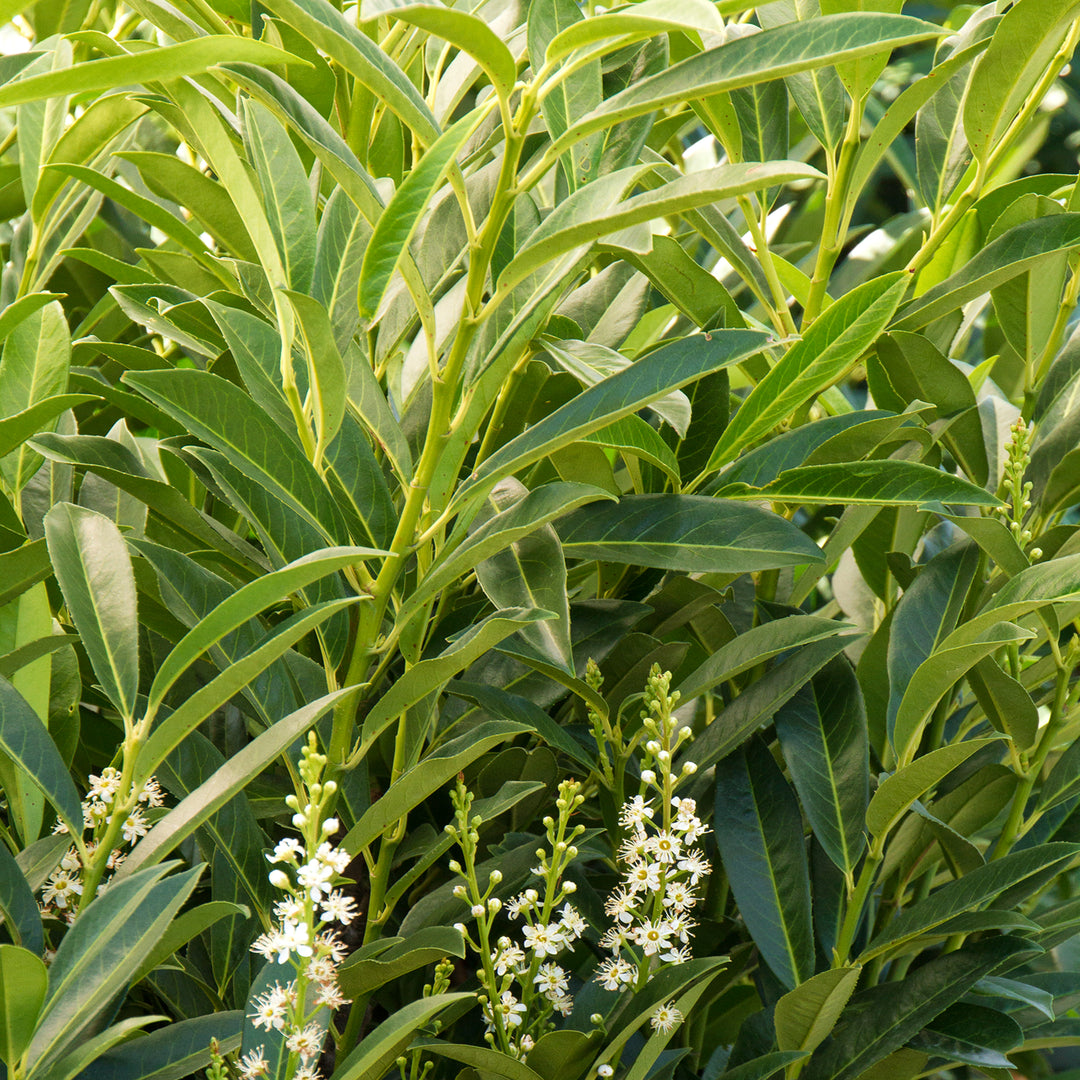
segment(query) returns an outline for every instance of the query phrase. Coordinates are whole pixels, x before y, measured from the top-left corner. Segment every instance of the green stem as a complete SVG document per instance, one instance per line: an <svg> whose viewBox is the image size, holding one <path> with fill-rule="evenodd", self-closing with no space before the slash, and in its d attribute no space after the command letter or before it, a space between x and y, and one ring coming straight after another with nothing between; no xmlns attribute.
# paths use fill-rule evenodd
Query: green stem
<svg viewBox="0 0 1080 1080"><path fill-rule="evenodd" d="M738 203L753 239L757 256L773 297L773 305L766 305L770 318L778 333L787 336L798 332L788 306L787 294L778 277L765 229L758 220L752 200L747 196L739 196Z"/></svg>
<svg viewBox="0 0 1080 1080"><path fill-rule="evenodd" d="M866 855L854 889L849 895L844 918L834 951L833 967L840 967L847 963L854 938L862 915L863 909L872 887L883 856L872 850Z"/></svg>

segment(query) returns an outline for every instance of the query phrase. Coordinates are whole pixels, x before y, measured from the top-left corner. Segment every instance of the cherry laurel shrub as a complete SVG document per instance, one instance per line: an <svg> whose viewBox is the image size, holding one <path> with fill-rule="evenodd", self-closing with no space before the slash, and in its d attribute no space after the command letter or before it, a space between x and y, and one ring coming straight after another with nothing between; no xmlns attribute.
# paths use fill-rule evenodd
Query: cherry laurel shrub
<svg viewBox="0 0 1080 1080"><path fill-rule="evenodd" d="M981 5L731 0L436 0L10 0L0 32L0 1062L6 1080L593 1080L874 1080L1065 1075L1079 1066L1080 648L1080 206L1076 0L999 0Z"/></svg>

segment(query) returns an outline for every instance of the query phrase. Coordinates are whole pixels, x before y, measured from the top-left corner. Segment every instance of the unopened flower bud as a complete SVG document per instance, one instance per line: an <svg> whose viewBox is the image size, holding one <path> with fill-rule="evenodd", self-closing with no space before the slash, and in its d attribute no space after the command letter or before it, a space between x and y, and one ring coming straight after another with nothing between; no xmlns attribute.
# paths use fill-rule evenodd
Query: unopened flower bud
<svg viewBox="0 0 1080 1080"><path fill-rule="evenodd" d="M294 811L299 809L299 805L298 800L295 794L289 794L284 798L285 805Z"/></svg>
<svg viewBox="0 0 1080 1080"><path fill-rule="evenodd" d="M339 825L338 819L334 818L328 818L323 822L322 827L323 835L327 836L332 835L338 831Z"/></svg>
<svg viewBox="0 0 1080 1080"><path fill-rule="evenodd" d="M466 889L464 885L459 883L460 884L455 885L452 892L455 898L462 899L466 898Z"/></svg>
<svg viewBox="0 0 1080 1080"><path fill-rule="evenodd" d="M307 819L305 814L301 813L298 813L292 816L292 823L296 828L301 829L307 824Z"/></svg>
<svg viewBox="0 0 1080 1080"><path fill-rule="evenodd" d="M338 787L335 781L329 779L323 786L323 790L326 795L329 796L336 794Z"/></svg>
<svg viewBox="0 0 1080 1080"><path fill-rule="evenodd" d="M695 762L687 760L682 767L682 772L687 775L693 775L697 770L697 766Z"/></svg>
<svg viewBox="0 0 1080 1080"><path fill-rule="evenodd" d="M489 877L489 885L496 885L500 884L503 878L502 872L497 869L492 871Z"/></svg>
<svg viewBox="0 0 1080 1080"><path fill-rule="evenodd" d="M270 884L279 889L289 889L291 884L289 877L285 872L279 869L273 869L269 875L269 880Z"/></svg>
<svg viewBox="0 0 1080 1080"><path fill-rule="evenodd" d="M482 917L485 913L485 907L481 904L474 904L471 909L472 916L476 918Z"/></svg>
<svg viewBox="0 0 1080 1080"><path fill-rule="evenodd" d="M656 781L656 774L651 770L643 770L641 773L641 781L648 785L654 784Z"/></svg>
<svg viewBox="0 0 1080 1080"><path fill-rule="evenodd" d="M500 910L502 906L502 902L496 897L491 897L487 902L487 908L489 913L494 914Z"/></svg>
<svg viewBox="0 0 1080 1080"><path fill-rule="evenodd" d="M449 863L449 868L451 872L456 873L461 873L462 869L461 864L456 860L451 860Z"/></svg>
<svg viewBox="0 0 1080 1080"><path fill-rule="evenodd" d="M571 881L565 881L562 886L565 893L570 894L577 892L577 886L575 882Z"/></svg>

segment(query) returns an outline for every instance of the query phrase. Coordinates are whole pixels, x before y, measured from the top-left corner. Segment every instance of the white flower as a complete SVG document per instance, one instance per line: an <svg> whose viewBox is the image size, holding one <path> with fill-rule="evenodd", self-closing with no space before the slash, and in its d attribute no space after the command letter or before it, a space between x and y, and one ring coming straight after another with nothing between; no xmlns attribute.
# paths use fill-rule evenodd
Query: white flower
<svg viewBox="0 0 1080 1080"><path fill-rule="evenodd" d="M677 939L684 944L689 944L689 932L696 924L683 913L676 912L670 915L666 920L671 936Z"/></svg>
<svg viewBox="0 0 1080 1080"><path fill-rule="evenodd" d="M671 864L677 859L681 849L681 841L671 833L661 831L648 839L648 849L660 864Z"/></svg>
<svg viewBox="0 0 1080 1080"><path fill-rule="evenodd" d="M318 848L315 857L338 874L343 874L351 861L349 855L345 852L332 846L329 842L323 842Z"/></svg>
<svg viewBox="0 0 1080 1080"><path fill-rule="evenodd" d="M296 866L298 859L303 859L305 855L304 848L296 838L285 838L278 842L272 855L267 855L267 859L272 863L286 862Z"/></svg>
<svg viewBox="0 0 1080 1080"><path fill-rule="evenodd" d="M702 876L708 876L711 872L711 866L704 858L700 850L695 849L681 856L676 863L678 869L690 875L690 885L696 885Z"/></svg>
<svg viewBox="0 0 1080 1080"><path fill-rule="evenodd" d="M298 897L288 896L275 902L273 910L276 918L283 923L286 919L297 920L304 918L304 901Z"/></svg>
<svg viewBox="0 0 1080 1080"><path fill-rule="evenodd" d="M532 901L523 894L519 894L507 902L505 906L508 917L512 920L516 918L523 911L529 912L532 907Z"/></svg>
<svg viewBox="0 0 1080 1080"><path fill-rule="evenodd" d="M559 1012L563 1016L567 1016L571 1014L573 1007L573 1001L570 996L564 995L552 1000L552 1004L555 1011Z"/></svg>
<svg viewBox="0 0 1080 1080"><path fill-rule="evenodd" d="M670 939L672 932L670 924L663 920L656 922L646 919L642 924L631 931L631 937L642 949L646 956L650 956L670 947Z"/></svg>
<svg viewBox="0 0 1080 1080"><path fill-rule="evenodd" d="M348 926L360 914L353 899L339 890L333 890L322 903L322 913L325 920L339 922L343 925Z"/></svg>
<svg viewBox="0 0 1080 1080"><path fill-rule="evenodd" d="M692 957L692 953L688 946L681 946L676 948L672 948L667 952L661 954L660 959L665 962L677 965L689 961Z"/></svg>
<svg viewBox="0 0 1080 1080"><path fill-rule="evenodd" d="M625 828L635 828L641 826L645 819L652 819L655 811L650 802L646 801L642 795L637 795L621 807L619 821L620 825Z"/></svg>
<svg viewBox="0 0 1080 1080"><path fill-rule="evenodd" d="M642 860L646 860L649 854L649 841L648 836L644 831L639 829L621 842L618 854L619 861L629 864Z"/></svg>
<svg viewBox="0 0 1080 1080"><path fill-rule="evenodd" d="M560 911L561 917L558 925L563 931L567 941L571 942L581 937L586 928L586 923L578 911L570 903L565 903Z"/></svg>
<svg viewBox="0 0 1080 1080"><path fill-rule="evenodd" d="M626 884L631 893L635 894L641 891L657 891L660 887L660 868L657 864L641 861L631 866L626 874Z"/></svg>
<svg viewBox="0 0 1080 1080"><path fill-rule="evenodd" d="M240 1067L242 1080L257 1080L268 1075L270 1065L263 1055L263 1047L261 1045L240 1058L238 1063Z"/></svg>
<svg viewBox="0 0 1080 1080"><path fill-rule="evenodd" d="M620 886L608 898L605 902L605 913L619 922L629 926L632 922L634 916L635 894Z"/></svg>
<svg viewBox="0 0 1080 1080"><path fill-rule="evenodd" d="M322 952L327 953L335 963L341 963L347 955L347 949L335 931L323 931L316 936L316 944Z"/></svg>
<svg viewBox="0 0 1080 1080"><path fill-rule="evenodd" d="M538 972L534 978L534 982L546 996L554 1000L562 996L568 988L569 982L567 974L561 966L548 962L541 965Z"/></svg>
<svg viewBox="0 0 1080 1080"><path fill-rule="evenodd" d="M144 803L153 808L162 806L164 802L164 793L155 777L151 777L146 782L138 796L138 801Z"/></svg>
<svg viewBox="0 0 1080 1080"><path fill-rule="evenodd" d="M318 1024L312 1023L301 1029L293 1031L286 1040L286 1046L290 1052L298 1054L305 1060L314 1057L319 1054L325 1034Z"/></svg>
<svg viewBox="0 0 1080 1080"><path fill-rule="evenodd" d="M663 905L672 909L677 912L683 912L693 907L697 899L691 887L685 883L676 881L667 883L664 896Z"/></svg>
<svg viewBox="0 0 1080 1080"><path fill-rule="evenodd" d="M345 998L340 989L335 982L334 983L320 984L320 988L316 1000L316 1004L320 1006L324 1006L335 1010L348 1003L350 999Z"/></svg>
<svg viewBox="0 0 1080 1080"><path fill-rule="evenodd" d="M555 956L566 942L560 926L556 923L522 927L525 941L525 949L531 949L538 956Z"/></svg>
<svg viewBox="0 0 1080 1080"><path fill-rule="evenodd" d="M673 1001L659 1005L651 1014L650 1023L654 1031L665 1034L670 1032L684 1020L683 1014L675 1007Z"/></svg>
<svg viewBox="0 0 1080 1080"><path fill-rule="evenodd" d="M596 977L604 989L611 991L624 990L633 980L637 970L620 956L602 961L598 966Z"/></svg>
<svg viewBox="0 0 1080 1080"><path fill-rule="evenodd" d="M248 1015L255 1027L269 1030L281 1030L284 1026L286 1017L287 1001L281 994L276 994L272 990L255 998L256 1013Z"/></svg>
<svg viewBox="0 0 1080 1080"><path fill-rule="evenodd" d="M310 957L313 953L309 935L309 928L306 923L286 920L282 927L278 940L278 963L283 964L288 961L290 953L295 952L298 956Z"/></svg>
<svg viewBox="0 0 1080 1080"><path fill-rule="evenodd" d="M497 1007L502 1018L505 1027L510 1028L520 1026L522 1022L522 1016L526 1011L526 1006L518 1001L516 997L509 991L504 991L501 995L499 1003Z"/></svg>
<svg viewBox="0 0 1080 1080"><path fill-rule="evenodd" d="M316 902L320 901L331 892L330 880L334 875L333 867L316 858L300 866L297 872L297 882L301 887L309 892L312 899Z"/></svg>
<svg viewBox="0 0 1080 1080"><path fill-rule="evenodd" d="M69 872L76 872L82 869L82 865L81 860L77 851L74 847L70 847L61 859L60 863L60 867Z"/></svg>
<svg viewBox="0 0 1080 1080"><path fill-rule="evenodd" d="M77 875L61 867L50 876L41 896L45 904L54 903L60 909L66 909L75 896L83 894L83 886Z"/></svg>
<svg viewBox="0 0 1080 1080"><path fill-rule="evenodd" d="M89 774L90 787L88 798L92 800L97 799L105 803L111 803L118 789L122 778L120 772L111 765L102 770L101 775Z"/></svg>
<svg viewBox="0 0 1080 1080"><path fill-rule="evenodd" d="M500 976L505 976L508 972L515 973L526 968L526 959L524 951L515 944L509 943L495 953L492 958L496 973Z"/></svg>

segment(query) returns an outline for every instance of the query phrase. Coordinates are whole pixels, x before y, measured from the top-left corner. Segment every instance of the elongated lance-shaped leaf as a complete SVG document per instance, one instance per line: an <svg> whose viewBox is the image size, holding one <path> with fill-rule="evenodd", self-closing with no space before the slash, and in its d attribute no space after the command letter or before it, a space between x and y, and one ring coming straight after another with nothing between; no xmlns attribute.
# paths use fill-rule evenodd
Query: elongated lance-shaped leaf
<svg viewBox="0 0 1080 1080"><path fill-rule="evenodd" d="M656 494L626 496L617 503L579 510L562 519L556 527L567 555L588 559L693 572L739 573L770 567L791 566L823 561L819 547L788 520L758 507L700 496Z"/></svg>
<svg viewBox="0 0 1080 1080"><path fill-rule="evenodd" d="M722 35L725 23L718 13L716 5L705 0L645 0L639 3L583 20L559 32L548 44L545 57L532 59L535 66L541 59L551 63L578 49L602 41L620 38L609 45L611 49L620 48L642 38L673 31L690 31L698 33L705 29Z"/></svg>
<svg viewBox="0 0 1080 1080"><path fill-rule="evenodd" d="M159 666L148 695L148 711L152 713L178 678L199 656L227 634L256 615L265 608L326 575L367 558L388 553L366 548L330 548L315 554L305 556L242 587L226 599L182 638Z"/></svg>
<svg viewBox="0 0 1080 1080"><path fill-rule="evenodd" d="M574 214L575 204L568 199L561 207L562 220L547 219L537 231L537 237L526 244L499 277L498 288L504 294L549 262L580 245L625 228L703 206L709 206L720 200L798 180L821 179L820 171L800 162L776 162L723 165L672 180L662 186L619 203L617 208L602 214L589 216Z"/></svg>
<svg viewBox="0 0 1080 1080"><path fill-rule="evenodd" d="M439 136L439 125L420 93L407 76L385 53L352 22L327 0L268 0L263 6L282 18L287 25L298 31L311 43L339 64L372 92L429 146ZM266 64L261 58L255 62Z"/></svg>
<svg viewBox="0 0 1080 1080"><path fill-rule="evenodd" d="M637 360L634 364L587 389L531 427L487 458L458 491L452 503L460 506L468 499L478 497L503 477L510 475L540 459L553 450L576 441L642 408L708 373L740 362L760 351L771 340L766 333L743 330L719 330L706 335L697 335L660 347Z"/></svg>
<svg viewBox="0 0 1080 1080"><path fill-rule="evenodd" d="M892 829L915 802L940 783L946 776L980 749L997 741L996 737L970 740L941 747L925 755L894 773L882 782L871 799L866 812L866 826L879 847Z"/></svg>
<svg viewBox="0 0 1080 1080"><path fill-rule="evenodd" d="M84 394L59 394L47 398L16 414L0 420L0 458L15 450L32 436L38 434L62 413L77 406L97 399L94 395Z"/></svg>
<svg viewBox="0 0 1080 1080"><path fill-rule="evenodd" d="M322 304L308 296L290 290L287 294L297 316L303 337L308 361L308 375L309 395L314 415L317 444L316 449L316 462L320 460L325 449L338 433L344 418L347 398L345 366L335 340L329 316Z"/></svg>
<svg viewBox="0 0 1080 1080"><path fill-rule="evenodd" d="M281 656L294 644L325 619L362 598L352 597L318 605L302 610L280 624L257 646L188 698L153 730L140 751L134 775L134 784L141 788L162 762L183 739L218 708L234 696L252 679Z"/></svg>
<svg viewBox="0 0 1080 1080"><path fill-rule="evenodd" d="M456 154L488 113L488 107L479 107L465 116L439 137L400 186L380 217L364 254L358 288L360 313L369 320L375 316L392 275L396 269L432 197L453 164Z"/></svg>
<svg viewBox="0 0 1080 1080"><path fill-rule="evenodd" d="M178 79L203 73L216 64L231 61L246 61L261 64L307 64L301 58L263 42L232 35L206 35L195 40L121 56L109 57L74 65L63 69L12 81L0 88L0 107L6 107L71 93L89 93L134 84Z"/></svg>
<svg viewBox="0 0 1080 1080"><path fill-rule="evenodd" d="M116 876L123 879L145 867L152 866L163 858L261 772L321 718L350 689L346 688L321 697L280 720L234 755L204 783L194 790L155 824L130 853Z"/></svg>
<svg viewBox="0 0 1080 1080"><path fill-rule="evenodd" d="M28 948L4 943L0 948L0 1061L13 1071L31 1038L47 994L48 972L42 959Z"/></svg>
<svg viewBox="0 0 1080 1080"><path fill-rule="evenodd" d="M594 131L606 129L620 122L690 98L703 97L872 54L942 35L946 32L933 24L905 16L874 13L827 15L818 19L790 23L735 40L675 64L663 72L636 83L606 101L557 140L549 152L557 154Z"/></svg>
<svg viewBox="0 0 1080 1080"><path fill-rule="evenodd" d="M899 310L892 329L917 330L1037 265L1046 255L1080 246L1080 213L1068 213L1035 219L1018 225L980 249L963 267Z"/></svg>
<svg viewBox="0 0 1080 1080"><path fill-rule="evenodd" d="M23 296L6 306L0 316L0 342L6 339L9 334L25 319L41 308L53 301L63 299L64 293L38 292Z"/></svg>
<svg viewBox="0 0 1080 1080"><path fill-rule="evenodd" d="M752 742L717 766L715 820L723 825L715 833L727 878L749 932L771 970L786 987L792 988L813 975L814 955L809 874L801 818L795 797L772 757L761 742Z"/></svg>
<svg viewBox="0 0 1080 1080"><path fill-rule="evenodd" d="M798 408L841 378L873 342L895 313L909 282L906 274L899 272L870 281L848 293L827 309L812 325L802 339L792 346L765 377L756 385L723 432L706 466L706 473L714 471L735 458L739 452L766 434Z"/></svg>
<svg viewBox="0 0 1080 1080"><path fill-rule="evenodd" d="M887 459L804 466L785 471L764 487L756 488L743 485L723 486L718 493L725 498L764 500L804 504L899 505L920 506L939 504L997 507L1002 504L996 496L968 481L922 463Z"/></svg>
<svg viewBox="0 0 1080 1080"><path fill-rule="evenodd" d="M44 937L40 914L34 892L5 843L0 845L0 915L3 919L6 931L17 944L38 956L44 949ZM0 1060L4 1060L1 1053Z"/></svg>
<svg viewBox="0 0 1080 1080"><path fill-rule="evenodd" d="M967 88L963 109L964 130L970 147L978 160L984 161L997 146L1009 126L1073 27L1080 5L1073 0L1018 0L1004 14L985 53L976 67Z"/></svg>
<svg viewBox="0 0 1080 1080"><path fill-rule="evenodd" d="M130 560L121 532L111 520L93 511L67 503L58 503L45 518L45 534L53 566L72 619L79 633L98 680L107 697L127 720L134 718L139 684L138 625L135 582Z"/></svg>
<svg viewBox="0 0 1080 1080"><path fill-rule="evenodd" d="M786 994L777 1002L775 1016L777 1043L784 1051L804 1050L811 1053L824 1039L835 1025L854 990L862 969L861 965L835 968L821 972Z"/></svg>

